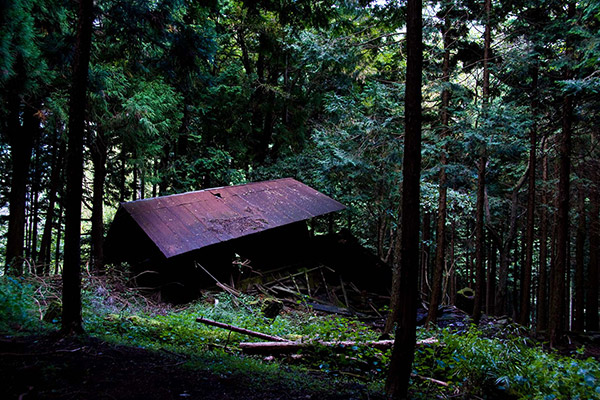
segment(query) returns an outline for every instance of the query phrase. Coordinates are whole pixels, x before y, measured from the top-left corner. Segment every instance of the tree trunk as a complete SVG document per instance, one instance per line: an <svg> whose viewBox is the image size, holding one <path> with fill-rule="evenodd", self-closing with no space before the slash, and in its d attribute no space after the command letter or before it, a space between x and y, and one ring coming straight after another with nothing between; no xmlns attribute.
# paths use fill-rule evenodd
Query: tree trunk
<svg viewBox="0 0 600 400"><path fill-rule="evenodd" d="M478 180L477 189L476 212L476 264L475 271L476 275L475 292L473 314L473 322L478 325L481 315L482 303L485 283L484 282L485 275L484 264L485 243L484 230L484 219L485 175L487 159L485 153L480 156L478 167Z"/></svg>
<svg viewBox="0 0 600 400"><path fill-rule="evenodd" d="M445 170L443 160L439 178L439 192L438 211L436 229L436 253L434 266L432 287L429 305L429 310L426 322L426 325L435 324L437 320L438 308L442 301L442 286L445 267L445 262L446 236L445 231L446 211L447 195ZM445 161L445 155L441 157Z"/></svg>
<svg viewBox="0 0 600 400"><path fill-rule="evenodd" d="M527 215L526 229L525 258L523 266L520 306L520 310L518 322L522 325L528 326L530 319L531 295L531 286L535 229L535 207L536 191L535 187L536 177L535 175L536 167L537 128L536 117L538 107L537 94L538 68L536 67L532 69L532 94L533 98L532 103L533 126L531 127L530 134L529 166L530 172L528 182Z"/></svg>
<svg viewBox="0 0 600 400"><path fill-rule="evenodd" d="M10 184L8 230L7 232L5 273L18 276L22 274L25 233L25 216L28 172L30 163L35 132L39 127L39 121L35 115L36 110L26 106L22 116L23 120L22 127L19 121L20 117L20 100L16 95L9 107L9 115L7 123L8 133L11 149L11 157L12 175Z"/></svg>
<svg viewBox="0 0 600 400"><path fill-rule="evenodd" d="M496 282L497 260L497 249L495 243L492 241L490 241L490 247L489 264L487 274L487 284L486 311L487 315L495 315L496 313L494 307L495 306L493 297L495 293L496 289Z"/></svg>
<svg viewBox="0 0 600 400"><path fill-rule="evenodd" d="M498 274L498 279L496 291L495 296L495 300L494 309L496 315L506 315L507 297L507 287L509 268L509 261L510 245L504 244L500 249L500 256Z"/></svg>
<svg viewBox="0 0 600 400"><path fill-rule="evenodd" d="M79 333L83 331L81 311L81 262L80 255L82 186L83 174L83 145L88 71L90 56L93 15L93 0L79 0L77 37L73 63L73 73L69 109L69 124L67 158L67 189L65 219L65 240L63 274L63 289L62 330L63 334Z"/></svg>
<svg viewBox="0 0 600 400"><path fill-rule="evenodd" d="M562 129L559 147L559 173L558 194L556 260L550 294L550 307L548 339L551 346L555 345L562 336L563 321L565 298L565 275L567 268L567 262L569 219L569 207L570 173L571 163L570 159L571 147L571 135L573 115L573 95L567 94L563 96L562 113ZM568 4L568 17L572 18L575 13L575 7L573 3ZM571 43L567 40L566 52L568 57L572 53ZM565 74L565 79L570 79L571 73L568 69Z"/></svg>
<svg viewBox="0 0 600 400"><path fill-rule="evenodd" d="M62 227L63 229L63 215L64 207L61 200L59 203L59 212L57 218L57 231L56 235L55 258L55 267L54 274L57 275L59 274L60 261L61 241L63 232Z"/></svg>
<svg viewBox="0 0 600 400"><path fill-rule="evenodd" d="M425 212L423 216L423 230L422 239L421 262L421 267L420 290L422 298L426 298L428 291L428 281L429 271L430 247L429 243L431 239L431 213Z"/></svg>
<svg viewBox="0 0 600 400"><path fill-rule="evenodd" d="M548 316L547 309L548 299L547 295L548 277L547 269L548 249L548 222L549 214L547 208L549 205L548 193L545 185L548 180L548 157L546 153L546 141L542 147L544 154L542 161L542 174L543 186L541 202L542 206L540 214L540 242L539 261L538 282L537 305L537 316L536 331L541 332L547 329Z"/></svg>
<svg viewBox="0 0 600 400"><path fill-rule="evenodd" d="M122 145L119 155L120 166L119 181L119 202L124 202L127 197L126 190L126 186L127 164L127 154L125 150Z"/></svg>
<svg viewBox="0 0 600 400"><path fill-rule="evenodd" d="M57 133L57 139L54 148L55 155L53 157L52 167L47 195L48 197L48 208L39 252L38 263L45 266L45 271L48 275L50 271L49 267L51 259L51 252L52 230L54 222L55 212L54 213L57 200L57 194L61 180L61 173L63 169L66 146L66 142L60 138Z"/></svg>
<svg viewBox="0 0 600 400"><path fill-rule="evenodd" d="M585 284L584 261L585 254L586 226L585 190L580 186L578 198L579 202L578 207L578 223L576 235L575 252L575 293L574 311L572 315L572 331L583 332L585 325L585 301L584 296Z"/></svg>
<svg viewBox="0 0 600 400"><path fill-rule="evenodd" d="M399 291L401 311L397 327L385 388L388 397L395 399L406 398L412 369L416 340L416 320L418 284L420 210L421 131L421 114L422 46L422 0L407 0L407 67L405 97L405 134L403 168L402 215L401 227L403 232L400 245L402 254L401 259L400 289Z"/></svg>
<svg viewBox="0 0 600 400"><path fill-rule="evenodd" d="M446 152L446 146L443 146L441 150L439 180L438 178L439 192L436 237L437 242L433 283L426 325L435 324L437 320L438 307L442 301L442 285L445 266L446 246L446 234L445 229L447 209L447 188L446 167L448 163ZM450 64L450 33L451 25L449 17L445 16L444 26L442 30L444 49L442 73L442 79L444 86L441 95L442 102L441 106L440 121L442 130L440 140L443 141L449 134L449 115L450 93L448 86L449 82Z"/></svg>
<svg viewBox="0 0 600 400"><path fill-rule="evenodd" d="M30 222L30 238L28 246L28 259L35 261L37 258L39 213L39 196L41 175L40 156L39 154L40 138L39 132L35 132L33 148L35 153L34 160L34 167L31 173L30 210L29 216ZM43 275L43 269L36 265L35 268L35 273L39 275Z"/></svg>
<svg viewBox="0 0 600 400"><path fill-rule="evenodd" d="M92 225L91 230L91 247L90 262L92 269L95 273L102 273L104 269L104 257L103 253L104 231L103 212L104 190L104 185L106 176L107 142L103 131L103 127L99 126L96 133L97 134L91 148L92 161L94 169L93 184L92 212L91 221Z"/></svg>
<svg viewBox="0 0 600 400"><path fill-rule="evenodd" d="M597 331L600 329L599 324L599 312L598 289L600 285L599 279L600 245L600 219L599 219L600 205L599 177L597 166L592 172L593 179L592 192L590 198L590 218L589 259L587 280L586 315L586 324L585 326L587 331Z"/></svg>
<svg viewBox="0 0 600 400"><path fill-rule="evenodd" d="M381 337L382 340L388 339L393 328L400 317L400 306L401 293L399 292L401 289L401 283L400 279L401 275L401 248L398 242L393 246L392 265L392 281L389 311ZM397 241L401 242L401 233L397 233Z"/></svg>
<svg viewBox="0 0 600 400"><path fill-rule="evenodd" d="M525 181L529 173L533 173L529 167L513 189L511 197L511 211L508 223L509 225L508 231L504 238L488 223L488 229L495 241L500 252L500 263L498 271L498 280L496 288L496 293L494 309L496 315L503 315L506 313L507 299L507 289L509 269L509 259L511 247L516 235L517 227L518 196L519 192ZM484 198L487 219L491 222L491 215L489 209L489 203Z"/></svg>

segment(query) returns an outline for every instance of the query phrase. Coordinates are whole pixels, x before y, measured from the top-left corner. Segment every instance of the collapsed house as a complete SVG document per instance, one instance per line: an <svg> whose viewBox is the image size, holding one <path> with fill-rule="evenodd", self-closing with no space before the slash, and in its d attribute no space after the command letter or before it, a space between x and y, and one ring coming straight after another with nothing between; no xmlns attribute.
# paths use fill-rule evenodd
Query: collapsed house
<svg viewBox="0 0 600 400"><path fill-rule="evenodd" d="M337 259L348 269L353 262L361 269L374 260L365 261L338 247L341 242L330 237L315 241L308 232L307 220L342 210L345 206L325 195L291 178L211 189L122 203L119 208L110 227L105 243L105 256L108 263L128 263L139 286L158 289L169 298L184 301L197 296L199 288L214 285L216 281L228 283L239 278L245 268L269 269L302 265L306 267L328 260L335 265Z"/></svg>

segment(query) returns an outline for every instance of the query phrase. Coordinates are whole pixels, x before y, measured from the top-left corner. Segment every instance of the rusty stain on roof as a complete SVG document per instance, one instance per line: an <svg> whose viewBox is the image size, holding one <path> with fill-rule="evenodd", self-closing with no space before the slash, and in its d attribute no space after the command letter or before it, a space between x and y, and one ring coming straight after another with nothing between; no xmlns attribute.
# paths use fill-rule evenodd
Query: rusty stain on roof
<svg viewBox="0 0 600 400"><path fill-rule="evenodd" d="M291 178L286 178L271 181L251 183L243 185L224 187L122 203L121 207L133 218L164 255L168 258L215 244L344 209L345 206L310 187Z"/></svg>

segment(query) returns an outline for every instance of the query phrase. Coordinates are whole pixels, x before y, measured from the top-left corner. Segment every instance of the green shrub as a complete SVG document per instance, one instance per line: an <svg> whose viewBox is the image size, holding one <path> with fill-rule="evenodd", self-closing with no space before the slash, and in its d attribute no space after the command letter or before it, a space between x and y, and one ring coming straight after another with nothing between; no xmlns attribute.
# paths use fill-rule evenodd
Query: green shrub
<svg viewBox="0 0 600 400"><path fill-rule="evenodd" d="M35 287L23 278L15 278L7 276L0 276L0 331L10 333L37 328L42 324L40 320L40 309L36 303L35 294Z"/></svg>
<svg viewBox="0 0 600 400"><path fill-rule="evenodd" d="M591 399L600 398L600 363L591 358L581 360L548 352L520 336L509 336L505 338L487 338L478 329L472 329L462 335L445 330L439 332L440 345L422 347L417 350L414 368L417 374L442 380L450 383L454 388L458 387L463 394L501 398L534 399L546 400L557 399Z"/></svg>

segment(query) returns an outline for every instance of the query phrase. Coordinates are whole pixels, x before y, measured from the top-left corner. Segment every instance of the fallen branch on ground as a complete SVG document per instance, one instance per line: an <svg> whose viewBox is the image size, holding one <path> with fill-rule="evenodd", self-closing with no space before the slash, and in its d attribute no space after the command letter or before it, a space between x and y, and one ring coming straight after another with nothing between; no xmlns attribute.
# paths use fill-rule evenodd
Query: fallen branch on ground
<svg viewBox="0 0 600 400"><path fill-rule="evenodd" d="M296 341L274 342L243 342L239 344L240 348L247 353L256 354L277 353L277 354L294 352L304 348L310 348L319 345L329 347L343 347L364 346L376 348L382 350L390 349L394 345L394 340L381 340L379 341L358 342L354 341L339 341L335 342L325 341L312 341L300 342ZM438 343L437 339L424 339L417 342L417 346L421 345Z"/></svg>
<svg viewBox="0 0 600 400"><path fill-rule="evenodd" d="M277 343L285 342L289 342L288 340L280 337L266 334L250 330L219 322L200 317L196 319L197 322L212 326L220 327L221 328L251 336Z"/></svg>

